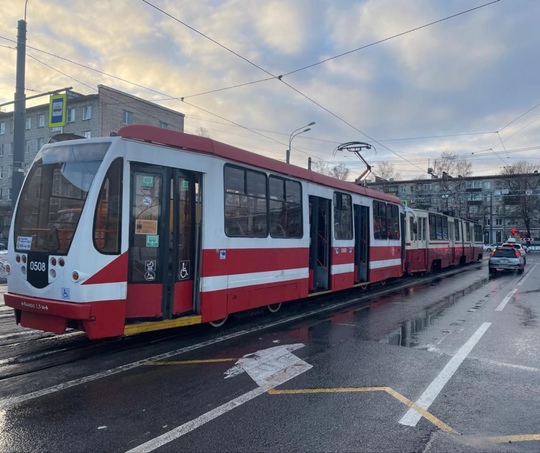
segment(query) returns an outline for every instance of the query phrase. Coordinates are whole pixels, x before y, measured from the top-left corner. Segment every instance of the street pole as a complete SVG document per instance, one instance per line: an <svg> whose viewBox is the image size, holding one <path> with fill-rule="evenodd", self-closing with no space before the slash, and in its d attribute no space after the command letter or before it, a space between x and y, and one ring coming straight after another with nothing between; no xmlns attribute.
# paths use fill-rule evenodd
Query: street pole
<svg viewBox="0 0 540 453"><path fill-rule="evenodd" d="M25 92L25 65L26 43L26 20L18 20L17 51L16 82L16 91L14 97L14 129L12 179L11 198L11 206L13 211L21 188L23 179L22 164L24 160L25 130L25 111L26 107Z"/></svg>
<svg viewBox="0 0 540 453"><path fill-rule="evenodd" d="M490 236L490 240L489 242L491 245L494 241L495 243L493 236L493 192L490 192Z"/></svg>
<svg viewBox="0 0 540 453"><path fill-rule="evenodd" d="M306 127L316 124L315 122L310 122L310 123L297 129L296 129L290 134L288 144L288 148L286 152L286 164L290 163L290 157L291 147L292 141L296 136L309 131L312 129L308 127ZM303 130L301 132L301 129L305 129Z"/></svg>

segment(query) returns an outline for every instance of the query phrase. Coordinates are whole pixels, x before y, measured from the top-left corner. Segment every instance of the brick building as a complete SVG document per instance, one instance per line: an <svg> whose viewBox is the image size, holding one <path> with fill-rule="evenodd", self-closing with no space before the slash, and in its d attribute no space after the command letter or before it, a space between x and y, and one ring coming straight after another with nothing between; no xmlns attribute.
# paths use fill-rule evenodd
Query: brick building
<svg viewBox="0 0 540 453"><path fill-rule="evenodd" d="M144 124L183 132L185 115L181 113L103 85L98 85L98 94L84 95L71 91L67 92L67 121L65 126L60 128L48 128L49 103L26 108L25 139L25 148L23 168L27 169L42 146L53 136L60 133L72 133L86 137L108 136L125 125L132 124ZM0 236L6 236L11 220L11 198L13 155L13 112L0 112Z"/></svg>

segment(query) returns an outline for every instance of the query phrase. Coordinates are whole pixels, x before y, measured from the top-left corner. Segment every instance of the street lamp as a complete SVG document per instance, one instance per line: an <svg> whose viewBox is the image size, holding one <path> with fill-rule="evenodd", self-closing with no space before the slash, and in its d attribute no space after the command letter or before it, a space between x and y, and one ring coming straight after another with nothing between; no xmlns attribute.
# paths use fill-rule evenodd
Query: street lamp
<svg viewBox="0 0 540 453"><path fill-rule="evenodd" d="M288 148L286 152L286 163L290 163L290 158L291 144L294 137L303 133L310 131L312 129L311 128L307 126L311 126L317 124L314 122L310 122L310 123L295 130L290 134L288 145Z"/></svg>

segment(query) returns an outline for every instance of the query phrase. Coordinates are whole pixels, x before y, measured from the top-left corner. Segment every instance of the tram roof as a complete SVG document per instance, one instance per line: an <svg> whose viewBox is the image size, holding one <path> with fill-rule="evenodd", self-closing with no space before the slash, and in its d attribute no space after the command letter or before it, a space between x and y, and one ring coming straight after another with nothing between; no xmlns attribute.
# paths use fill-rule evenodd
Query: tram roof
<svg viewBox="0 0 540 453"><path fill-rule="evenodd" d="M363 195L381 200L397 203L401 203L400 199L396 196L358 185L351 182L337 179L306 169L247 151L212 139L156 127L143 125L131 125L120 128L118 135L125 139L139 140L144 142L213 155L227 160L249 165L274 172L338 189Z"/></svg>

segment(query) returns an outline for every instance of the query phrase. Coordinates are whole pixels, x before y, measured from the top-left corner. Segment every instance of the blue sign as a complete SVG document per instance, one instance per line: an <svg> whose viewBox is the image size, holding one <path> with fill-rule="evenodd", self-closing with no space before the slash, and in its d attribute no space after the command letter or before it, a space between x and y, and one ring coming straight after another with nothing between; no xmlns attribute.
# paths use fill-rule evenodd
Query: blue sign
<svg viewBox="0 0 540 453"><path fill-rule="evenodd" d="M60 94L56 95L52 95L50 98L49 111L48 123L48 127L52 128L57 127L61 127L66 124L67 96L66 94Z"/></svg>

